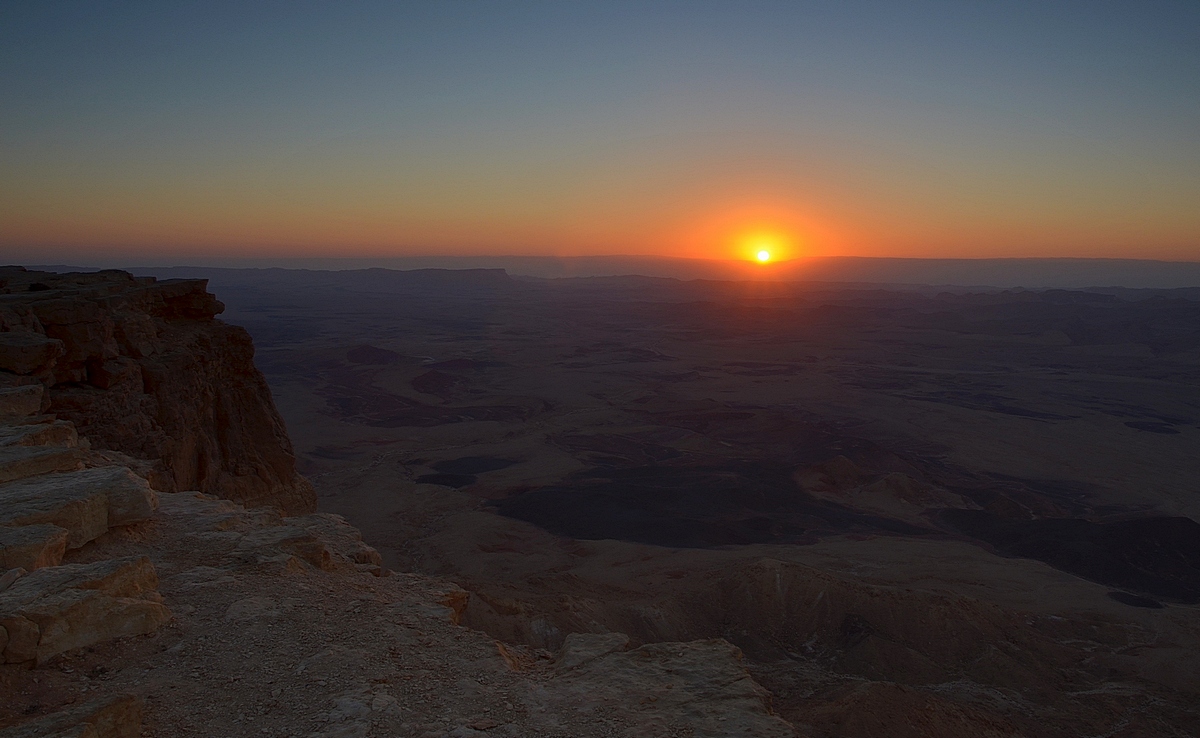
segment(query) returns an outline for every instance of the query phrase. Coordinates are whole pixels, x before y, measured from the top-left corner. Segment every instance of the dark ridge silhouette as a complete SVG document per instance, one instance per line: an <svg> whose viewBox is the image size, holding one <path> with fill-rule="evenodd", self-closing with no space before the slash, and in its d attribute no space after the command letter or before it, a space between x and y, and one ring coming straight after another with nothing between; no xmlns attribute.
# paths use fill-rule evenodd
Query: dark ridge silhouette
<svg viewBox="0 0 1200 738"><path fill-rule="evenodd" d="M1191 299L1200 299L1200 262L1133 259L1061 258L937 259L869 257L811 257L776 263L766 267L741 261L642 256L423 256L360 258L308 258L232 259L198 257L191 260L196 266L155 266L144 257L110 257L97 265L95 253L81 254L80 261L91 266L40 267L53 271L86 270L104 266L119 266L139 275L206 277L220 283L223 272L251 274L260 283L302 273L358 273L385 285L388 280L372 273L384 271L507 271L510 275L555 279L577 277L641 276L693 280L765 280L838 283L842 286L875 284L960 286L1039 289L1180 290Z"/></svg>

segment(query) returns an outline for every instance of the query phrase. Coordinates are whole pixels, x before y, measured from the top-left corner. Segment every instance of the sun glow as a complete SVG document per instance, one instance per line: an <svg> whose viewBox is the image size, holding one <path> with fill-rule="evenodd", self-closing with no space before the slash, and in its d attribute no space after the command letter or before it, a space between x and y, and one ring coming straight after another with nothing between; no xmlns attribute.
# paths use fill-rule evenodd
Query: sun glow
<svg viewBox="0 0 1200 738"><path fill-rule="evenodd" d="M786 257L789 250L790 242L785 236L776 231L764 231L747 232L738 239L738 250L743 258L763 264L769 263Z"/></svg>

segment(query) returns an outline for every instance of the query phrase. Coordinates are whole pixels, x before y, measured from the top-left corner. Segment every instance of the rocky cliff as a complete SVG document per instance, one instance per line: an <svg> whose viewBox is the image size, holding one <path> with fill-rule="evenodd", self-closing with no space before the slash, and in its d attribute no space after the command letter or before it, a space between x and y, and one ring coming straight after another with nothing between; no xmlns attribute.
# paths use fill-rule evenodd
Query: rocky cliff
<svg viewBox="0 0 1200 738"><path fill-rule="evenodd" d="M42 410L72 423L94 450L118 453L147 463L144 470L152 485L161 491L196 490L252 507L272 505L289 514L313 512L316 500L311 485L296 473L292 447L265 381L253 363L253 343L245 330L214 319L224 307L207 289L205 280L155 280L117 271L58 274L9 267L0 270L0 387L42 384L47 390Z"/></svg>

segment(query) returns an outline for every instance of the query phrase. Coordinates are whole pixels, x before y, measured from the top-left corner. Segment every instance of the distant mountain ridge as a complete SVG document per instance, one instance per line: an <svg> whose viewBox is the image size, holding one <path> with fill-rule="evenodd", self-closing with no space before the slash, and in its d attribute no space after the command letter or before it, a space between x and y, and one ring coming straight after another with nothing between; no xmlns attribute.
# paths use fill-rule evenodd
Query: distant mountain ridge
<svg viewBox="0 0 1200 738"><path fill-rule="evenodd" d="M965 286L1038 289L1115 287L1165 289L1200 287L1200 261L1163 261L1134 259L1044 258L974 259L935 259L864 257L819 257L793 260L764 266L744 261L631 256L417 256L382 258L284 258L266 259L176 258L172 260L135 258L80 258L84 265L71 268L121 267L144 272L152 268L158 274L184 264L192 268L257 269L302 269L319 271L452 269L489 271L504 270L514 276L553 278L634 275L688 279L807 281L850 283ZM480 274L481 281L503 277Z"/></svg>

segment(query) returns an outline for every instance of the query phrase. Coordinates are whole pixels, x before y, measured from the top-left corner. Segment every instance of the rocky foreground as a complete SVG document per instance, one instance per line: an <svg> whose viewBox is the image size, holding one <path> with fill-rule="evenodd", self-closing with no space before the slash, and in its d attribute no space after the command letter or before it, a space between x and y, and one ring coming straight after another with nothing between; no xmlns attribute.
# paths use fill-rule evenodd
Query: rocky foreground
<svg viewBox="0 0 1200 738"><path fill-rule="evenodd" d="M748 675L738 650L723 640L631 646L622 633L572 634L555 654L506 644L457 624L469 594L449 582L385 571L378 554L339 516L312 513L312 490L294 471L291 449L243 332L212 319L221 307L197 280L158 283L119 273L61 276L8 268L0 277L0 450L0 735L104 738L144 735L367 736L793 736L794 728L771 712L768 693Z"/></svg>

